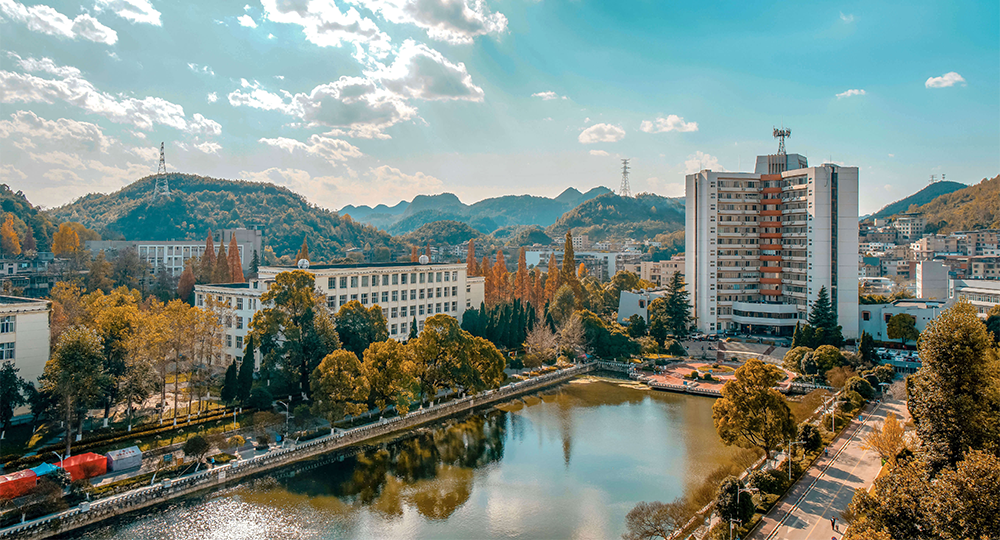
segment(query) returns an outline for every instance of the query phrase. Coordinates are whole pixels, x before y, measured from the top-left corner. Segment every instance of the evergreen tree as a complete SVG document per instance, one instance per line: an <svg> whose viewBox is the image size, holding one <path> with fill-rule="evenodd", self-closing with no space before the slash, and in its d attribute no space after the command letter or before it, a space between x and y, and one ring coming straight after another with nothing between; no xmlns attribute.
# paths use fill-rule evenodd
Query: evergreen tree
<svg viewBox="0 0 1000 540"><path fill-rule="evenodd" d="M680 272L674 272L668 287L668 293L666 297L665 314L665 322L672 335L679 337L686 335L691 318L690 314L689 295L684 284L683 277Z"/></svg>
<svg viewBox="0 0 1000 540"><path fill-rule="evenodd" d="M802 342L800 345L815 348L824 345L831 345L838 348L843 345L842 327L837 324L837 313L836 306L832 305L831 300L824 285L817 294L817 299L813 304L808 319L808 323L803 330Z"/></svg>
<svg viewBox="0 0 1000 540"><path fill-rule="evenodd" d="M876 349L875 342L872 336L866 332L862 331L859 347L859 351L864 361L867 365L873 365L878 359L876 353Z"/></svg>
<svg viewBox="0 0 1000 540"><path fill-rule="evenodd" d="M303 242L296 256L296 262L300 260L304 260L309 261L309 250L306 237L304 237Z"/></svg>
<svg viewBox="0 0 1000 540"><path fill-rule="evenodd" d="M811 311L808 317L808 323L815 328L822 328L827 329L835 327L837 323L837 315L831 303L826 287L822 286L818 292L816 301L813 303Z"/></svg>
<svg viewBox="0 0 1000 540"><path fill-rule="evenodd" d="M237 394L238 380L238 370L236 361L234 360L226 370L223 385L221 391L221 400L225 403L230 404L234 402Z"/></svg>
<svg viewBox="0 0 1000 540"><path fill-rule="evenodd" d="M801 324L798 322L796 322L795 330L794 330L792 339L791 348L793 349L798 347L803 346L801 334Z"/></svg>
<svg viewBox="0 0 1000 540"><path fill-rule="evenodd" d="M197 277L199 283L213 283L213 276L215 269L215 254L213 237L210 229L206 241L205 249L200 261L199 274Z"/></svg>
<svg viewBox="0 0 1000 540"><path fill-rule="evenodd" d="M418 336L418 325L416 317L414 316L411 323L409 333L408 339L416 339Z"/></svg>
<svg viewBox="0 0 1000 540"><path fill-rule="evenodd" d="M249 269L251 276L256 276L259 270L260 262L257 250L255 249L253 252L253 254Z"/></svg>
<svg viewBox="0 0 1000 540"><path fill-rule="evenodd" d="M256 362L255 355L256 337L251 333L247 333L243 358L239 367L235 396L235 398L238 402L246 404L250 397L253 384L253 376Z"/></svg>
<svg viewBox="0 0 1000 540"><path fill-rule="evenodd" d="M582 298L580 281L577 277L577 267L575 261L575 255L572 243L572 237L571 230L568 230L565 237L563 264L560 273L560 278L563 284L569 285L573 292L577 303L577 307L582 306Z"/></svg>

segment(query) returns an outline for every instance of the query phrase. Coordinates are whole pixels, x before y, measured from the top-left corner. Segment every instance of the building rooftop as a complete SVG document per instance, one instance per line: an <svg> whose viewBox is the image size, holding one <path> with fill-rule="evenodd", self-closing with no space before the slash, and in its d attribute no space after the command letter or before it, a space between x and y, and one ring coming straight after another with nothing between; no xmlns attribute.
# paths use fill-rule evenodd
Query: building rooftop
<svg viewBox="0 0 1000 540"><path fill-rule="evenodd" d="M198 286L209 287L216 287L232 289L247 289L251 286L249 282L245 282L243 283L227 283L205 284L201 284Z"/></svg>
<svg viewBox="0 0 1000 540"><path fill-rule="evenodd" d="M433 263L421 264L417 262L408 262L356 263L358 264L312 264L305 270L315 270L365 268L384 268L401 267L424 266L435 266L465 264L464 262L452 263ZM268 269L272 269L280 271L288 271L300 269L296 266L274 266L260 266L261 270Z"/></svg>
<svg viewBox="0 0 1000 540"><path fill-rule="evenodd" d="M1 295L0 296L0 305L8 305L39 304L48 304L47 300Z"/></svg>

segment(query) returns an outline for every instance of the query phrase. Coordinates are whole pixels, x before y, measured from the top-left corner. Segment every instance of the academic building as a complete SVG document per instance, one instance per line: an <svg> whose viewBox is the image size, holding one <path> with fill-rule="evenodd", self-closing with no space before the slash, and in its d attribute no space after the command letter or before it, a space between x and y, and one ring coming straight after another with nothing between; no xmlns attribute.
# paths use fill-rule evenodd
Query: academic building
<svg viewBox="0 0 1000 540"><path fill-rule="evenodd" d="M422 330L427 317L439 314L449 315L461 321L463 312L471 307L478 308L484 298L484 286L482 278L467 278L465 263L442 264L398 262L394 263L374 263L366 265L311 265L302 269L316 276L315 289L326 298L326 306L332 314L349 301L357 301L367 308L378 304L386 318L390 337L399 341L406 340L415 321L418 332ZM224 357L228 363L234 358L241 359L250 321L255 313L261 309L260 297L275 280L278 274L299 269L295 267L264 266L259 268L258 277L246 283L197 285L195 289L196 306L204 307L208 304L208 296L215 295L215 304L221 304L224 329Z"/></svg>
<svg viewBox="0 0 1000 540"><path fill-rule="evenodd" d="M797 322L804 322L821 286L826 288L836 309L845 339L858 336L858 168L827 164L810 168L804 155L782 153L758 157L754 173L704 171L686 176L686 233L685 274L698 330L705 333L733 333L791 337Z"/></svg>

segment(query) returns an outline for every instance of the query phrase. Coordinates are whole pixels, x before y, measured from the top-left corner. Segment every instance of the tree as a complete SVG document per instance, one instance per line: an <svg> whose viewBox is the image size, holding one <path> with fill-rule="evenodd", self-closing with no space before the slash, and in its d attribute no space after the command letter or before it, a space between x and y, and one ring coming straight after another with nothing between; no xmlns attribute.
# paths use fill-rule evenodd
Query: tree
<svg viewBox="0 0 1000 540"><path fill-rule="evenodd" d="M314 275L301 269L278 274L270 288L261 296L261 305L268 306L255 314L251 323L256 344L263 355L263 367L269 379L277 379L279 391L283 390L308 392L311 387L310 377L322 359L340 347L338 332L331 317L325 307L325 298L316 293Z"/></svg>
<svg viewBox="0 0 1000 540"><path fill-rule="evenodd" d="M802 359L807 354L813 352L809 347L799 346L791 349L787 352L783 358L783 365L786 369L804 374L806 373L802 368Z"/></svg>
<svg viewBox="0 0 1000 540"><path fill-rule="evenodd" d="M936 482L931 485L931 494L928 515L930 523L943 538L961 538L976 539L995 538L1000 528L1000 497L996 496L1000 488L1000 459L993 453L981 450L974 450L967 453L964 460L958 463L954 469L945 469L937 477Z"/></svg>
<svg viewBox="0 0 1000 540"><path fill-rule="evenodd" d="M547 274L544 291L546 301L552 301L561 284L560 274L559 273L556 258L554 253L551 252L547 268Z"/></svg>
<svg viewBox="0 0 1000 540"><path fill-rule="evenodd" d="M117 398L119 402L124 401L126 405L126 413L128 424L131 425L134 411L133 404L141 404L155 391L156 375L152 365L144 358L137 356L129 355L126 360L124 372L118 379Z"/></svg>
<svg viewBox="0 0 1000 540"><path fill-rule="evenodd" d="M303 241L301 246L296 256L296 261L305 260L309 261L309 250L306 237L303 237Z"/></svg>
<svg viewBox="0 0 1000 540"><path fill-rule="evenodd" d="M337 332L342 346L360 357L372 343L383 341L389 338L387 322L381 308L377 304L367 309L358 301L354 300L342 305L334 317Z"/></svg>
<svg viewBox="0 0 1000 540"><path fill-rule="evenodd" d="M418 384L415 375L416 368L410 349L394 340L387 340L373 343L365 350L362 365L362 374L369 384L368 406L383 410L390 405L394 406L399 414L404 415L408 412L410 403L417 399L414 390Z"/></svg>
<svg viewBox="0 0 1000 540"><path fill-rule="evenodd" d="M837 347L830 345L822 345L815 350L813 354L813 358L817 365L817 368L820 373L825 373L830 370L841 366L845 364L845 360L843 354Z"/></svg>
<svg viewBox="0 0 1000 540"><path fill-rule="evenodd" d="M578 303L581 301L581 284L579 279L577 278L575 256L572 240L571 229L566 232L564 247L563 262L560 274L560 282L570 286Z"/></svg>
<svg viewBox="0 0 1000 540"><path fill-rule="evenodd" d="M668 292L665 299L664 313L666 325L671 334L676 337L686 336L688 331L688 326L691 320L689 300L689 296L684 283L682 274L679 272L674 272L668 286Z"/></svg>
<svg viewBox="0 0 1000 540"><path fill-rule="evenodd" d="M920 357L923 365L918 372L907 379L908 407L933 470L938 470L946 465L957 463L968 448L987 448L1000 442L1000 414L1000 387L998 359L989 334L977 316L975 308L965 301L961 301L928 324L920 340Z"/></svg>
<svg viewBox="0 0 1000 540"><path fill-rule="evenodd" d="M22 245L22 249L24 253L37 252L37 245L36 241L34 237L34 231L31 226L26 224L26 229Z"/></svg>
<svg viewBox="0 0 1000 540"><path fill-rule="evenodd" d="M231 282L236 283L243 283L245 282L239 250L239 247L233 234L229 243L228 254L228 262L230 278Z"/></svg>
<svg viewBox="0 0 1000 540"><path fill-rule="evenodd" d="M657 538L667 540L679 529L683 527L690 517L691 513L683 499L678 499L670 503L654 502L639 502L626 516L626 533L621 537L625 540L651 540Z"/></svg>
<svg viewBox="0 0 1000 540"><path fill-rule="evenodd" d="M754 513L755 505L752 499L752 493L740 493L747 488L736 477L730 476L721 483L716 501L716 509L724 523L728 523L732 520L738 520L742 523L747 523Z"/></svg>
<svg viewBox="0 0 1000 540"><path fill-rule="evenodd" d="M633 338L638 338L644 336L646 333L646 321L640 314L632 314L627 321L627 331L629 336Z"/></svg>
<svg viewBox="0 0 1000 540"><path fill-rule="evenodd" d="M585 264L581 262L578 267L577 271L577 275L578 279L583 280L588 275L587 270Z"/></svg>
<svg viewBox="0 0 1000 540"><path fill-rule="evenodd" d="M416 363L416 374L420 382L422 396L435 396L439 390L446 388L463 388L470 392L477 392L490 388L498 388L502 380L506 361L493 344L460 328L456 319L442 314L427 318L419 338L408 343Z"/></svg>
<svg viewBox="0 0 1000 540"><path fill-rule="evenodd" d="M487 304L490 305L509 301L511 297L511 290L508 271L502 250L498 250L496 254L496 260L492 267L491 274L486 276L488 280L492 279L492 283L490 289L493 292L492 297L487 299Z"/></svg>
<svg viewBox="0 0 1000 540"><path fill-rule="evenodd" d="M837 323L837 308L832 304L827 289L823 285L817 293L817 299L813 304L808 319L808 324L802 327L799 333L799 339L793 339L793 347L800 346L806 346L814 348L824 345L839 347L843 344L842 328Z"/></svg>
<svg viewBox="0 0 1000 540"><path fill-rule="evenodd" d="M875 426L864 439L862 445L863 450L873 450L877 452L882 460L895 467L897 456L904 446L904 429L893 412L889 412L881 426Z"/></svg>
<svg viewBox="0 0 1000 540"><path fill-rule="evenodd" d="M823 443L819 429L814 425L804 421L799 427L798 437L797 441L803 443L803 449L807 452L814 452L820 449Z"/></svg>
<svg viewBox="0 0 1000 540"><path fill-rule="evenodd" d="M232 281L232 278L230 272L229 258L227 253L225 243L220 239L218 251L215 256L215 265L212 276L212 283L228 283Z"/></svg>
<svg viewBox="0 0 1000 540"><path fill-rule="evenodd" d="M3 362L2 367L0 367L0 424L1 422L4 430L9 430L10 426L10 421L13 417L14 410L28 402L24 393L27 384L18 374L19 370L12 361L8 360Z"/></svg>
<svg viewBox="0 0 1000 540"><path fill-rule="evenodd" d="M549 327L543 324L538 324L528 334L524 344L525 349L530 359L525 361L525 367L533 368L538 367L543 363L551 361L555 359L558 352L559 340L555 333L553 333ZM532 365L528 365L529 360Z"/></svg>
<svg viewBox="0 0 1000 540"><path fill-rule="evenodd" d="M866 332L862 331L859 347L859 352L864 362L869 366L874 364L878 360L874 338Z"/></svg>
<svg viewBox="0 0 1000 540"><path fill-rule="evenodd" d="M186 440L182 449L185 455L193 457L200 462L211 447L209 443L201 434L197 434Z"/></svg>
<svg viewBox="0 0 1000 540"><path fill-rule="evenodd" d="M903 345L908 341L915 341L920 338L920 334L916 327L916 319L911 315L904 313L899 313L891 316L887 324L887 335L889 339L900 339Z"/></svg>
<svg viewBox="0 0 1000 540"><path fill-rule="evenodd" d="M525 247L521 247L519 251L517 270L514 279L514 286L513 297L527 303L530 295L529 290L529 275L526 260Z"/></svg>
<svg viewBox="0 0 1000 540"><path fill-rule="evenodd" d="M213 275L215 271L215 252L213 236L209 229L204 252L201 257L200 262L198 280L201 283L213 283Z"/></svg>
<svg viewBox="0 0 1000 540"><path fill-rule="evenodd" d="M414 316L410 325L408 337L408 340L416 339L418 336L418 325L416 317Z"/></svg>
<svg viewBox="0 0 1000 540"><path fill-rule="evenodd" d="M562 285L553 297L549 310L557 324L563 324L573 314L576 303L575 299L575 295L572 289L569 285Z"/></svg>
<svg viewBox="0 0 1000 540"><path fill-rule="evenodd" d="M0 227L0 250L5 256L14 257L21 255L21 244L13 225L14 213L6 213L3 223Z"/></svg>
<svg viewBox="0 0 1000 540"><path fill-rule="evenodd" d="M353 352L346 350L336 350L324 357L311 375L310 382L314 399L313 412L326 418L331 424L342 419L347 415L354 416L365 412L370 390L370 384L364 374L361 363Z"/></svg>
<svg viewBox="0 0 1000 540"><path fill-rule="evenodd" d="M193 304L193 294L196 282L196 279L191 265L189 263L185 268L180 277L178 282L177 291L178 296L181 300L190 304Z"/></svg>
<svg viewBox="0 0 1000 540"><path fill-rule="evenodd" d="M54 234L53 239L52 249L55 254L63 257L68 256L79 250L80 246L80 241L77 233L67 222L59 225L58 231Z"/></svg>
<svg viewBox="0 0 1000 540"><path fill-rule="evenodd" d="M575 312L559 329L558 335L559 341L559 347L562 351L570 353L569 356L574 359L582 354L586 338L581 316ZM542 326L549 327L549 325L540 325Z"/></svg>
<svg viewBox="0 0 1000 540"><path fill-rule="evenodd" d="M249 270L251 276L255 277L259 271L260 261L257 250L255 249L250 263Z"/></svg>
<svg viewBox="0 0 1000 540"><path fill-rule="evenodd" d="M46 364L41 379L43 390L59 398L65 415L66 431L66 455L70 453L73 430L73 415L81 405L85 406L93 400L107 384L108 378L104 371L101 341L97 333L84 327L77 326L69 329L60 336L51 359Z"/></svg>
<svg viewBox="0 0 1000 540"><path fill-rule="evenodd" d="M760 447L767 456L784 441L795 437L797 430L792 414L782 394L774 387L786 376L781 369L756 358L752 358L735 371L735 379L727 382L722 388L722 397L713 404L713 417L716 429L723 441L728 445L737 445L745 448Z"/></svg>
<svg viewBox="0 0 1000 540"><path fill-rule="evenodd" d="M86 280L86 285L89 292L99 291L110 292L114 287L114 283L111 278L112 268L112 264L105 259L105 252L101 249L97 256L91 261L89 270Z"/></svg>
<svg viewBox="0 0 1000 540"><path fill-rule="evenodd" d="M238 369L236 361L234 359L233 361L226 370L220 398L224 403L231 404L235 402L236 398L238 383Z"/></svg>
<svg viewBox="0 0 1000 540"><path fill-rule="evenodd" d="M479 271L475 251L475 244L473 239L469 239L468 244L466 261L467 267L467 277L477 276ZM416 249L414 245L414 253ZM413 260L410 262L418 262Z"/></svg>
<svg viewBox="0 0 1000 540"><path fill-rule="evenodd" d="M257 339L251 331L246 337L244 352L239 368L236 390L234 398L237 402L243 403L247 403L251 393L253 385L253 376L255 369L256 360L255 345Z"/></svg>
<svg viewBox="0 0 1000 540"><path fill-rule="evenodd" d="M852 391L856 392L866 400L870 400L874 398L875 394L875 390L871 384L865 379L857 376L853 376L846 381L844 388L847 391Z"/></svg>

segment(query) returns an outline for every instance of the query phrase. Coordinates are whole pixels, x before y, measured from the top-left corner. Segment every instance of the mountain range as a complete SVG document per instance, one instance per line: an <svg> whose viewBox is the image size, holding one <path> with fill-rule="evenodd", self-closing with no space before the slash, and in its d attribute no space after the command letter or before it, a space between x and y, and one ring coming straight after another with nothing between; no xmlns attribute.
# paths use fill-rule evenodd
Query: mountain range
<svg viewBox="0 0 1000 540"><path fill-rule="evenodd" d="M924 232L937 232L944 233L982 229L1000 229L1000 175L990 179L984 178L980 183L941 195L913 210L924 215L927 225Z"/></svg>
<svg viewBox="0 0 1000 540"><path fill-rule="evenodd" d="M920 206L929 203L937 197L969 187L965 184L949 181L941 181L932 183L913 194L903 199L896 201L885 206L877 212L867 217L874 218L886 218L909 210L911 206Z"/></svg>

